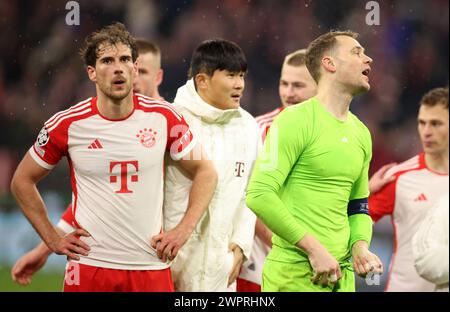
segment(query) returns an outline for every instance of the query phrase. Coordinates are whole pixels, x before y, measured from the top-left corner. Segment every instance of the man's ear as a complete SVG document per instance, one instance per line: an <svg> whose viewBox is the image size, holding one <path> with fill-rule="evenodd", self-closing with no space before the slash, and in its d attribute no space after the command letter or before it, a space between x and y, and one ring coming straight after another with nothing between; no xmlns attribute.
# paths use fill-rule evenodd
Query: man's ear
<svg viewBox="0 0 450 312"><path fill-rule="evenodd" d="M197 90L203 90L207 89L208 85L209 76L205 73L200 73L196 75L194 79L196 84Z"/></svg>
<svg viewBox="0 0 450 312"><path fill-rule="evenodd" d="M138 64L136 60L133 65L133 80L137 78L139 74Z"/></svg>
<svg viewBox="0 0 450 312"><path fill-rule="evenodd" d="M321 63L325 70L332 73L336 72L336 69L335 62L331 56L324 56L322 59Z"/></svg>
<svg viewBox="0 0 450 312"><path fill-rule="evenodd" d="M86 69L88 74L89 79L94 82L96 82L96 72L95 67L94 67L90 65L88 65Z"/></svg>
<svg viewBox="0 0 450 312"><path fill-rule="evenodd" d="M164 73L163 69L159 69L156 75L156 79L155 84L158 88L159 87L163 80L163 77Z"/></svg>

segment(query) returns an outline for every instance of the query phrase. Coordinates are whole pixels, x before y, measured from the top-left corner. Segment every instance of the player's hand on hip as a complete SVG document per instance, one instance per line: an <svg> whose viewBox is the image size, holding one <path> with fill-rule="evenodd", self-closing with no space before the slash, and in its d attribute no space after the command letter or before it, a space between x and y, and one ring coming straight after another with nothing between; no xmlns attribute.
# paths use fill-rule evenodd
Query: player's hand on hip
<svg viewBox="0 0 450 312"><path fill-rule="evenodd" d="M369 273L378 274L383 274L383 265L381 261L378 256L377 256L368 249L368 244L363 241L359 241L354 243L352 249L352 254L353 266L355 271L359 276L364 277Z"/></svg>
<svg viewBox="0 0 450 312"><path fill-rule="evenodd" d="M77 255L82 255L86 256L89 254L90 248L87 244L80 240L80 236L89 237L90 235L86 230L82 229L79 229L67 234L63 237L60 237L59 241L54 245L56 247L51 248L54 253L61 255L67 255L68 260L78 260L81 258Z"/></svg>
<svg viewBox="0 0 450 312"><path fill-rule="evenodd" d="M230 286L237 278L240 272L241 267L243 263L244 257L242 249L237 245L235 243L231 243L229 247L229 251L233 252L233 264L231 272L229 276L228 282L228 286Z"/></svg>
<svg viewBox="0 0 450 312"><path fill-rule="evenodd" d="M162 233L152 237L151 242L151 246L156 249L157 255L163 262L166 262L168 258L168 260L173 260L176 256L179 250L185 243L188 239L191 233L191 232L185 229L181 226L178 226L168 232Z"/></svg>

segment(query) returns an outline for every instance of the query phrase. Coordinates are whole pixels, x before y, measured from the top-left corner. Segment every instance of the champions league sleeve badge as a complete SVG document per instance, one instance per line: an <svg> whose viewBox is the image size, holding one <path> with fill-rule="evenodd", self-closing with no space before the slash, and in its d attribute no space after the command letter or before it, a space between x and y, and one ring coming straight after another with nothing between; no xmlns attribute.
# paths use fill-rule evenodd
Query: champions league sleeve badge
<svg viewBox="0 0 450 312"><path fill-rule="evenodd" d="M46 145L48 143L49 139L49 134L45 126L44 126L39 133L37 139L36 144L37 142L37 146L41 147Z"/></svg>

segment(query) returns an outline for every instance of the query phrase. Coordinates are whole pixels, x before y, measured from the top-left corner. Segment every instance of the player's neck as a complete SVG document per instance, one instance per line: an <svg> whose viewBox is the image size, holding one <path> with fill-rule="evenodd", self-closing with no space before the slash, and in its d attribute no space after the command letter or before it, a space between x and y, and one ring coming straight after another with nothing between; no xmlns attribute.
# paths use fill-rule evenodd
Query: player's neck
<svg viewBox="0 0 450 312"><path fill-rule="evenodd" d="M337 88L331 84L324 83L319 85L318 90L316 97L319 101L324 107L327 111L338 119L343 121L347 120L349 108L351 102L353 98L351 94L342 91Z"/></svg>
<svg viewBox="0 0 450 312"><path fill-rule="evenodd" d="M97 92L97 108L101 115L109 119L122 119L130 115L134 108L133 97L133 93L131 92L124 98L120 100L116 100L111 98L107 96L101 92Z"/></svg>
<svg viewBox="0 0 450 312"><path fill-rule="evenodd" d="M425 163L427 167L431 170L440 174L448 174L449 172L449 155L448 150L446 153L438 154L429 154L425 153Z"/></svg>
<svg viewBox="0 0 450 312"><path fill-rule="evenodd" d="M156 91L151 94L150 97L154 99L160 100L163 99L160 95L157 89Z"/></svg>

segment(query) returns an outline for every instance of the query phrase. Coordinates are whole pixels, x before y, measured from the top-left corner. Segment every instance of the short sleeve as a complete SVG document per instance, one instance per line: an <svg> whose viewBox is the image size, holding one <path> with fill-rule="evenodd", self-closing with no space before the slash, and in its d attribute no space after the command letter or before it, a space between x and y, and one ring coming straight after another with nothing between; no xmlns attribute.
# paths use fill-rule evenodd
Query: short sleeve
<svg viewBox="0 0 450 312"><path fill-rule="evenodd" d="M387 184L379 191L369 196L369 213L373 221L376 222L380 219L385 215L389 215L393 213L395 201L395 193L397 177L395 180Z"/></svg>
<svg viewBox="0 0 450 312"><path fill-rule="evenodd" d="M194 147L196 143L196 140L189 126L185 120L183 116L175 111L174 111L166 116L168 124L168 134L166 150L170 153L171 158L176 161L179 160L189 153Z"/></svg>
<svg viewBox="0 0 450 312"><path fill-rule="evenodd" d="M46 125L41 129L33 146L29 150L32 157L40 166L46 169L50 170L58 163L61 158L67 154L67 130L62 122L59 126L50 128Z"/></svg>

